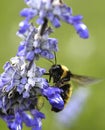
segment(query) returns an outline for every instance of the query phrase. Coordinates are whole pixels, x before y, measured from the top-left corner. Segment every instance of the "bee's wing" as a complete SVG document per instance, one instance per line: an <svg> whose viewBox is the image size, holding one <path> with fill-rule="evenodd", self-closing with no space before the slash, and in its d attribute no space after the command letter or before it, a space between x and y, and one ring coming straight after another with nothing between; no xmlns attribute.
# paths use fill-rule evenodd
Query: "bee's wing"
<svg viewBox="0 0 105 130"><path fill-rule="evenodd" d="M78 85L79 86L84 86L84 87L88 85L95 84L93 83L98 83L98 82L102 80L100 79L94 78L92 77L84 76L73 74L71 76L71 81L72 79L73 83Z"/></svg>

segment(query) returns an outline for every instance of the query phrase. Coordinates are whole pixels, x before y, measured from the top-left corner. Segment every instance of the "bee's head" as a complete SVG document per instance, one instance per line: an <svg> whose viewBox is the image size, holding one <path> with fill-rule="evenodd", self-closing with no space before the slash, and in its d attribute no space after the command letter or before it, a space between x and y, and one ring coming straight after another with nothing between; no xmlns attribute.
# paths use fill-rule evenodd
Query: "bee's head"
<svg viewBox="0 0 105 130"><path fill-rule="evenodd" d="M61 77L63 73L63 69L62 69L61 65L55 64L57 65L52 65L50 69L49 68L49 72L50 78L49 80L50 82L51 78L53 78L53 82L55 83L60 80Z"/></svg>

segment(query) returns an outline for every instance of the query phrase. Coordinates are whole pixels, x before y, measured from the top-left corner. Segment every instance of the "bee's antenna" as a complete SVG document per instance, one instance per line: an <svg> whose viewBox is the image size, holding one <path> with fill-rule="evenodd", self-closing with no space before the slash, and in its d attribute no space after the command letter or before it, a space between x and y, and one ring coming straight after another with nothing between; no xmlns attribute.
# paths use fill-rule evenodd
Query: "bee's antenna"
<svg viewBox="0 0 105 130"><path fill-rule="evenodd" d="M54 62L53 61L46 58L44 58L50 62L50 63L54 64Z"/></svg>
<svg viewBox="0 0 105 130"><path fill-rule="evenodd" d="M57 64L57 60L56 53L54 50L55 62L55 66Z"/></svg>
<svg viewBox="0 0 105 130"><path fill-rule="evenodd" d="M51 60L48 61L53 64L55 63Z"/></svg>

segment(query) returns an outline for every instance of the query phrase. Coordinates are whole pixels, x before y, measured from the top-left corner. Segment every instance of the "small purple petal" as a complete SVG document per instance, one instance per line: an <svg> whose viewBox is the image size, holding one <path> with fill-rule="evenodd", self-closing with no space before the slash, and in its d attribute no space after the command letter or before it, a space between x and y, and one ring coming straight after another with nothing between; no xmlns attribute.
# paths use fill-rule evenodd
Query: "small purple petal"
<svg viewBox="0 0 105 130"><path fill-rule="evenodd" d="M80 22L83 18L83 16L79 15L75 16L72 16L73 23L74 22Z"/></svg>
<svg viewBox="0 0 105 130"><path fill-rule="evenodd" d="M30 127L34 126L34 123L35 125L33 118L32 120L31 116L24 112L21 113L21 114L23 122L28 126ZM36 118L37 118L37 117L36 116Z"/></svg>
<svg viewBox="0 0 105 130"><path fill-rule="evenodd" d="M22 122L20 114L17 112L15 114L15 120L13 121L9 119L7 120L8 126L10 130L22 130Z"/></svg>
<svg viewBox="0 0 105 130"><path fill-rule="evenodd" d="M89 37L89 33L87 28L86 25L85 25L81 22L79 23L74 24L74 27L81 38L85 38L84 39Z"/></svg>
<svg viewBox="0 0 105 130"><path fill-rule="evenodd" d="M24 85L23 84L19 84L19 86L17 86L17 91L20 93L18 94L22 94L22 93L24 89Z"/></svg>
<svg viewBox="0 0 105 130"><path fill-rule="evenodd" d="M4 85L4 83L2 81L0 76L0 91Z"/></svg>
<svg viewBox="0 0 105 130"><path fill-rule="evenodd" d="M21 10L20 15L24 17L25 17L29 16L30 10L29 8L23 8L25 9Z"/></svg>
<svg viewBox="0 0 105 130"><path fill-rule="evenodd" d="M34 58L34 51L31 51L27 53L26 58L27 60L32 61Z"/></svg>
<svg viewBox="0 0 105 130"><path fill-rule="evenodd" d="M23 77L20 82L24 85L27 83L27 78L25 77Z"/></svg>
<svg viewBox="0 0 105 130"><path fill-rule="evenodd" d="M36 110L31 110L31 114L35 117L37 117L43 119L45 118L45 115L43 113Z"/></svg>
<svg viewBox="0 0 105 130"><path fill-rule="evenodd" d="M54 15L52 14L53 13L49 11L47 15L48 19L51 21L53 21L54 17Z"/></svg>
<svg viewBox="0 0 105 130"><path fill-rule="evenodd" d="M11 68L11 66L10 62L6 62L4 66L3 67L6 71L10 66Z"/></svg>
<svg viewBox="0 0 105 130"><path fill-rule="evenodd" d="M11 83L10 85L8 85L5 89L6 92L9 92L14 86L13 87Z"/></svg>
<svg viewBox="0 0 105 130"><path fill-rule="evenodd" d="M46 71L44 68L36 67L36 71L35 72L37 77L41 77Z"/></svg>
<svg viewBox="0 0 105 130"><path fill-rule="evenodd" d="M42 56L48 59L53 59L54 57L54 55L50 52L46 50L44 50L40 53L41 55Z"/></svg>
<svg viewBox="0 0 105 130"><path fill-rule="evenodd" d="M47 87L49 88L42 89L42 93L46 98L47 96L47 98L52 106L52 108L57 108L58 110L62 110L64 107L64 102L61 96L60 97L61 90L59 88L51 87Z"/></svg>
<svg viewBox="0 0 105 130"><path fill-rule="evenodd" d="M55 18L50 22L52 22L53 26L57 28L61 26L60 21L57 17L53 17Z"/></svg>
<svg viewBox="0 0 105 130"><path fill-rule="evenodd" d="M49 38L48 41L49 45L49 49L53 51L57 51L58 50L57 43L58 43L57 39L53 38Z"/></svg>
<svg viewBox="0 0 105 130"><path fill-rule="evenodd" d="M37 24L42 25L44 23L44 19L40 17L39 17L36 22Z"/></svg>
<svg viewBox="0 0 105 130"><path fill-rule="evenodd" d="M26 17L28 18L26 19L30 19L29 20L36 16L37 14L37 10L34 10L30 8L24 8L20 13L21 16Z"/></svg>
<svg viewBox="0 0 105 130"><path fill-rule="evenodd" d="M22 45L21 44L18 48L17 56L25 56L26 52L26 46Z"/></svg>
<svg viewBox="0 0 105 130"><path fill-rule="evenodd" d="M37 54L41 53L41 49L39 48L35 48L34 53Z"/></svg>
<svg viewBox="0 0 105 130"><path fill-rule="evenodd" d="M28 98L30 95L28 91L24 91L26 92L23 92L23 98Z"/></svg>
<svg viewBox="0 0 105 130"><path fill-rule="evenodd" d="M26 32L30 25L27 20L23 20L25 21L21 21L19 25L20 29L19 28L19 33L23 34L24 33Z"/></svg>
<svg viewBox="0 0 105 130"><path fill-rule="evenodd" d="M60 95L58 94L54 95L53 94L52 98L48 98L49 101L52 106L52 108L56 108L60 110L62 110L64 107L64 102Z"/></svg>

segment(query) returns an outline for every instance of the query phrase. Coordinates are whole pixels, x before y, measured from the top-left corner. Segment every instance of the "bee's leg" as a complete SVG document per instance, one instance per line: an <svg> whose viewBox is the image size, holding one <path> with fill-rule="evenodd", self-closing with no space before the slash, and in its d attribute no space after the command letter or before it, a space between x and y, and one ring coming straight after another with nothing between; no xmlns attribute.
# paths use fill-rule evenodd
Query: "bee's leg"
<svg viewBox="0 0 105 130"><path fill-rule="evenodd" d="M63 110L61 109L57 109L59 108L52 107L51 110L55 112L59 112Z"/></svg>
<svg viewBox="0 0 105 130"><path fill-rule="evenodd" d="M51 80L51 75L48 73L44 73L44 75L49 75L49 79L48 81L50 84Z"/></svg>
<svg viewBox="0 0 105 130"><path fill-rule="evenodd" d="M65 77L63 78L58 81L57 81L56 85L59 86L60 86L66 82L70 81L70 78L69 77Z"/></svg>
<svg viewBox="0 0 105 130"><path fill-rule="evenodd" d="M63 83L71 80L69 79L71 78L66 77L64 78L62 78L61 81Z"/></svg>
<svg viewBox="0 0 105 130"><path fill-rule="evenodd" d="M44 75L49 75L49 73L44 73Z"/></svg>

